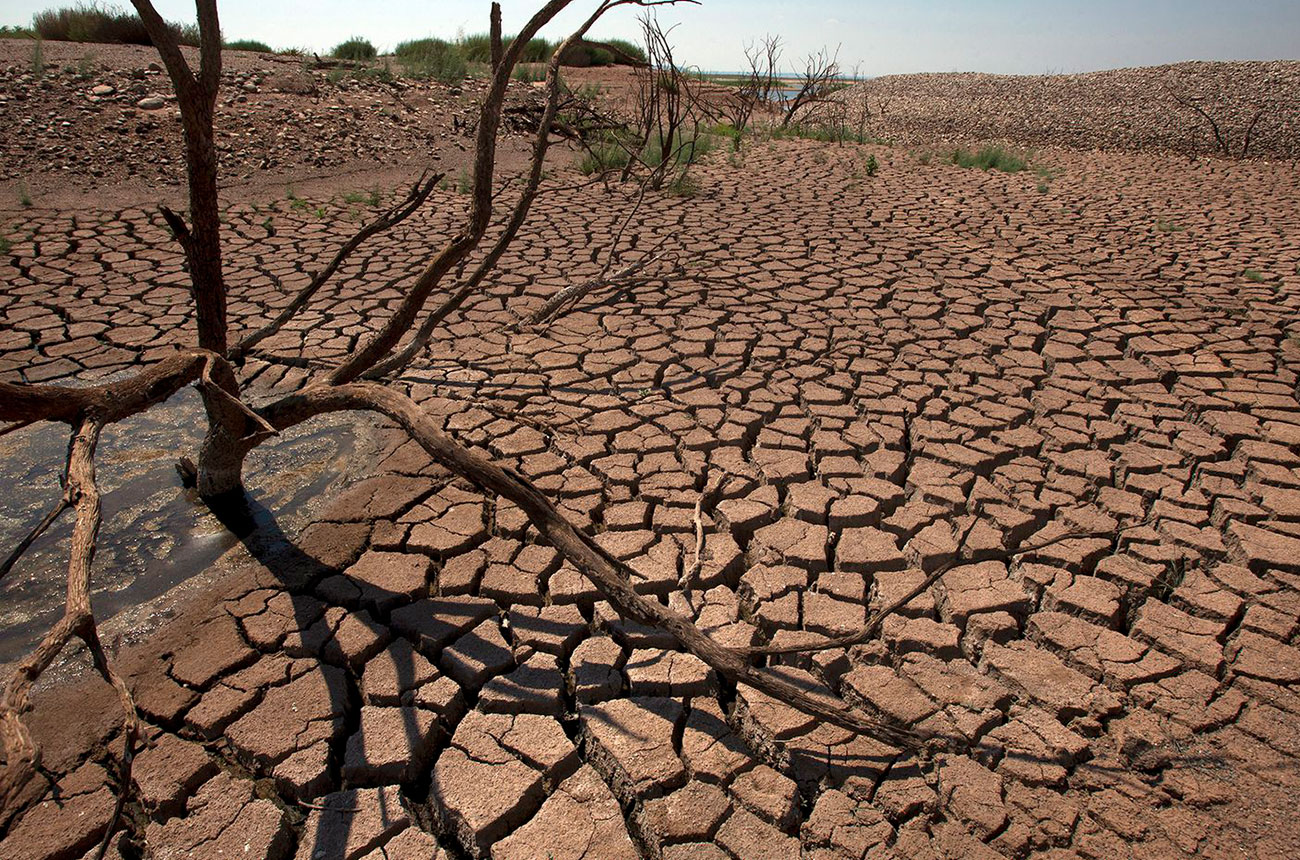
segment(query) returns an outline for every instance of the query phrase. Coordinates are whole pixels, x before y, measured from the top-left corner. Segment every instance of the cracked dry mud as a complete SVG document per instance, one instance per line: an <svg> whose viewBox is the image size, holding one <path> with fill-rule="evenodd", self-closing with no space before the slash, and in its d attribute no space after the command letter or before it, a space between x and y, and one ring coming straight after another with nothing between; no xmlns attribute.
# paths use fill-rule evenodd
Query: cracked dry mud
<svg viewBox="0 0 1300 860"><path fill-rule="evenodd" d="M818 722L749 688L732 689L664 634L620 619L580 575L537 538L519 510L452 479L392 429L373 475L330 502L290 552L249 564L144 645L120 655L151 730L115 857L473 858L942 858L1279 857L1300 855L1293 803L1300 786L1300 269L1300 176L1294 166L1042 151L1055 176L1044 194L1033 177L924 165L878 146L879 176L861 172L868 150L795 141L756 145L735 165L720 157L699 169L696 198L657 198L633 218L633 233L677 232L688 272L617 296L594 296L544 331L513 332L508 325L596 267L591 255L626 213L627 198L595 188L548 193L498 274L401 382L448 431L529 477L635 572L636 582L726 644L802 641L851 631L950 557L969 522L974 559L913 601L869 644L780 661L786 678L879 716L959 739L955 749L929 760ZM157 219L145 209L27 212L10 216L0 373L34 382L67 379L143 362L192 337L180 261ZM94 680L41 692L33 719L49 774L0 845L2 857L82 858L105 831L112 808L107 752L118 721L110 691ZM298 326L267 343L286 363L255 364L257 388L281 387L356 346L363 315L389 312L425 238L453 224L464 199L440 191L431 205L353 265ZM322 199L328 218L288 205L238 205L225 215L235 328L264 319L305 279L303 265L354 229L347 208ZM1000 552L1074 530L1090 533L1005 562ZM707 535L689 592L677 580L696 563L695 504Z"/></svg>

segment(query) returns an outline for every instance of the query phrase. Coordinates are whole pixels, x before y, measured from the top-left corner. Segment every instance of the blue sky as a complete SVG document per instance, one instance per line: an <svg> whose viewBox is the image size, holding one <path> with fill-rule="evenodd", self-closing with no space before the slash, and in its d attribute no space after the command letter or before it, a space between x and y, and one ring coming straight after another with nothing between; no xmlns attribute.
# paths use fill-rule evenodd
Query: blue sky
<svg viewBox="0 0 1300 860"><path fill-rule="evenodd" d="M1088 4L1058 0L894 0L802 0L796 3L773 0L706 0L700 5L660 10L661 21L679 24L672 37L681 61L709 70L734 70L741 66L743 44L766 34L781 34L786 44L785 65L792 68L800 57L823 46L838 50L842 66L870 75L925 71L976 71L1029 74L1073 72L1200 59L1300 59L1300 3L1295 0L1129 0L1091 0ZM389 0L381 3L334 0L223 0L220 7L226 38L256 38L277 47L296 46L322 51L352 35L363 35L384 50L405 39L487 30L487 0ZM0 24L26 24L36 10L70 4L75 0L0 0ZM637 37L635 10L619 9L596 27L595 35ZM578 0L543 34L558 37L594 8L595 0ZM508 32L541 5L541 0L502 0ZM161 13L169 19L193 19L193 3L186 0L154 0Z"/></svg>

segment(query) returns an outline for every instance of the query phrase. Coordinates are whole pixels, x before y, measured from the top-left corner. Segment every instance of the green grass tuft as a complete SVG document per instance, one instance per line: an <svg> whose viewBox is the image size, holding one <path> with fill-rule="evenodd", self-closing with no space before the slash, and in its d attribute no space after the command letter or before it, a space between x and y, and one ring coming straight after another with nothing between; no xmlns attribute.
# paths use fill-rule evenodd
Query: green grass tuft
<svg viewBox="0 0 1300 860"><path fill-rule="evenodd" d="M467 60L459 46L438 38L424 38L398 44L394 52L398 62L407 76L420 79L434 80L450 84L463 80L468 72Z"/></svg>
<svg viewBox="0 0 1300 860"><path fill-rule="evenodd" d="M1243 275L1247 280L1256 283L1263 282L1265 278L1264 274L1258 270L1250 268L1244 270Z"/></svg>
<svg viewBox="0 0 1300 860"><path fill-rule="evenodd" d="M986 171L992 169L1010 173L1022 171L1029 165L1026 158L999 145L987 145L974 152L957 148L950 153L949 159L953 164L965 168L978 168Z"/></svg>

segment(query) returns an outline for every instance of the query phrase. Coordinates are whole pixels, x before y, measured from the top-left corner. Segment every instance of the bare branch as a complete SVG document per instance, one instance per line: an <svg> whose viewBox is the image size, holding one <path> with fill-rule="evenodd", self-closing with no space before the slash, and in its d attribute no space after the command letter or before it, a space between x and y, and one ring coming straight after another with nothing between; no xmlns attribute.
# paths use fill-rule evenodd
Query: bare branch
<svg viewBox="0 0 1300 860"><path fill-rule="evenodd" d="M577 301L598 287L607 286L627 287L643 283L649 279L639 276L641 272L649 266L663 259L665 255L651 252L644 255L637 261L612 274L604 274L575 285L570 286L560 291L529 317L517 324L516 328L540 325L555 316L564 306ZM661 243L672 236L665 236Z"/></svg>
<svg viewBox="0 0 1300 860"><path fill-rule="evenodd" d="M201 348L224 354L227 346L226 288L223 279L217 187L218 165L213 124L221 71L221 36L215 0L196 0L200 33L200 70L197 78L184 59L175 33L160 16L149 0L131 0L163 61L176 92L184 132L191 226L188 231L172 226L182 244L191 278Z"/></svg>
<svg viewBox="0 0 1300 860"><path fill-rule="evenodd" d="M695 531L695 544L692 563L683 572L679 580L679 587L685 590L689 590L692 584L701 571L703 562L703 552L705 537L702 515L703 495L696 502L693 513L693 520Z"/></svg>
<svg viewBox="0 0 1300 860"><path fill-rule="evenodd" d="M426 171L414 184L405 197L359 230L343 245L333 258L294 298L275 318L245 337L231 349L226 358L237 363L258 344L281 329L286 323L300 312L358 248L373 236L391 229L407 219L422 206L445 173L430 175Z"/></svg>
<svg viewBox="0 0 1300 860"><path fill-rule="evenodd" d="M480 285L483 280L496 266L522 227L537 195L550 142L550 129L558 109L558 101L561 84L559 73L561 58L570 45L582 38L589 29L613 4L607 2L602 4L581 26L554 50L548 62L546 82L546 103L539 121L527 179L503 232L469 277L433 311L426 316L413 338L402 350L363 373L365 379L379 379L405 368L426 345L436 327L461 305ZM516 37L516 44L524 37L522 33Z"/></svg>
<svg viewBox="0 0 1300 860"><path fill-rule="evenodd" d="M414 323L428 298L445 277L475 249L489 225L492 203L492 187L497 136L505 93L513 69L524 47L551 18L569 4L570 0L551 0L531 18L504 52L501 63L495 70L480 108L476 138L474 179L470 212L466 224L430 261L394 314L353 356L327 374L323 381L328 384L340 384L353 380L369 370L394 349ZM611 3L602 3L601 11L610 8Z"/></svg>
<svg viewBox="0 0 1300 860"><path fill-rule="evenodd" d="M834 54L829 54L825 48L808 55L805 60L805 68L801 76L799 88L792 97L783 101L785 109L781 127L786 128L802 109L825 100L834 87L839 75L838 55L839 47Z"/></svg>
<svg viewBox="0 0 1300 860"><path fill-rule="evenodd" d="M185 350L147 367L129 378L111 383L77 388L55 385L22 385L0 382L0 420L78 422L85 415L94 415L109 424L165 399L197 379L207 361L225 362L222 357L203 350Z"/></svg>
<svg viewBox="0 0 1300 860"><path fill-rule="evenodd" d="M313 386L286 397L262 411L272 425L282 429L324 412L359 410L377 411L398 423L436 462L492 493L507 499L521 508L540 534L586 577L622 616L668 632L685 648L731 682L749 685L803 712L843 728L908 748L918 748L924 739L919 733L868 717L848 705L813 696L777 676L751 665L749 652L723 647L704 634L692 621L656 601L638 594L632 587L632 572L564 518L549 500L527 480L475 454L444 435L413 400L386 387L370 383L354 383L335 386Z"/></svg>

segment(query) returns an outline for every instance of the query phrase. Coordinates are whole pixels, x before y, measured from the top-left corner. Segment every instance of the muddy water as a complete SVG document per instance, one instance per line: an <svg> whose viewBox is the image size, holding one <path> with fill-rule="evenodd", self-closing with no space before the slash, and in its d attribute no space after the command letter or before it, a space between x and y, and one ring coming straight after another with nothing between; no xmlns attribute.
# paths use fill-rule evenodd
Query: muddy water
<svg viewBox="0 0 1300 860"><path fill-rule="evenodd" d="M92 603L98 619L121 615L130 623L113 625L133 640L144 636L167 616L166 601L157 600L171 589L206 571L239 542L181 482L174 465L180 455L196 456L204 424L200 397L189 387L151 411L105 429L96 460L104 514L93 570ZM262 543L280 541L306 524L315 510L373 461L374 438L368 424L344 413L313 420L264 444L249 457L245 473L259 532L250 537ZM24 655L61 614L72 516L70 512L29 550L0 585L0 665ZM24 429L0 438L0 553L7 554L58 498L68 435L66 426L48 424Z"/></svg>

